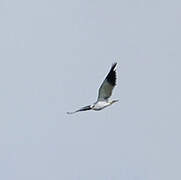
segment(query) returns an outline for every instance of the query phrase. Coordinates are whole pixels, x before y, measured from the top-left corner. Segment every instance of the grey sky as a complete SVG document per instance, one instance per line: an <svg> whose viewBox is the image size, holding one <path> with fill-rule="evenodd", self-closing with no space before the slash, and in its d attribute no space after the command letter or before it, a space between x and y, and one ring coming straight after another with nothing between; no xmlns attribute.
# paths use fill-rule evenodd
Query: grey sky
<svg viewBox="0 0 181 180"><path fill-rule="evenodd" d="M180 140L181 112L181 86L180 82L181 74L181 32L181 13L180 8L181 4L180 0L159 0L95 1L80 1L36 0L27 1L19 0L0 0L0 7L0 107L0 179L7 180L103 180L160 180L181 179L180 169L181 165L181 145ZM111 65L114 61L118 61L118 84L113 93L113 98L119 98L120 102L100 112L86 112L68 116L66 112L94 102L97 97L97 91Z"/></svg>

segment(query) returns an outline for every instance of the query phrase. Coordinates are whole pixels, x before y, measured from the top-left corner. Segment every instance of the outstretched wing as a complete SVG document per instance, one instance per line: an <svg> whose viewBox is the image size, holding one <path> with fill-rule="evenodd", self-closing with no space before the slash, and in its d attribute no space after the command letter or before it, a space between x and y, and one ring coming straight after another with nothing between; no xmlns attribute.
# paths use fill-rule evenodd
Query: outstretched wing
<svg viewBox="0 0 181 180"><path fill-rule="evenodd" d="M108 74L102 84L99 89L98 97L98 101L107 101L110 96L112 95L112 91L116 84L116 72L115 68L117 64L118 63L114 63L111 68Z"/></svg>
<svg viewBox="0 0 181 180"><path fill-rule="evenodd" d="M91 106L90 105L88 106L82 107L82 108L73 112L67 112L67 114L73 114L77 112L84 111L91 110Z"/></svg>

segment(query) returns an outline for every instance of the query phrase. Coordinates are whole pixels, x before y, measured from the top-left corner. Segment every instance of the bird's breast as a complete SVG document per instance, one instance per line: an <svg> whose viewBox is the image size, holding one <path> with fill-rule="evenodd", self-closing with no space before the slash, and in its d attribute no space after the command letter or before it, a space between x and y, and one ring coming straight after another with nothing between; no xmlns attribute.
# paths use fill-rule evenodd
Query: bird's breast
<svg viewBox="0 0 181 180"><path fill-rule="evenodd" d="M95 106L94 104L93 110L98 110L96 111L101 110L106 107L109 106L109 103L104 101L100 101L96 103L95 102Z"/></svg>

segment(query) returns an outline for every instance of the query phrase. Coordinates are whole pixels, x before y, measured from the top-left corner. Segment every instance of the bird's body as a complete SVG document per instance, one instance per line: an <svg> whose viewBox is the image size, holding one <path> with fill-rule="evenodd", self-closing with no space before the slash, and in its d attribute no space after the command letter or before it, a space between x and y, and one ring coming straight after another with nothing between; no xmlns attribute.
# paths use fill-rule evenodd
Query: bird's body
<svg viewBox="0 0 181 180"><path fill-rule="evenodd" d="M93 104L88 106L86 106L76 111L72 112L68 112L68 114L72 114L81 111L93 110L98 111L103 109L109 106L118 101L119 100L115 100L111 101L109 99L112 94L112 91L116 84L116 70L115 70L117 63L114 63L111 68L111 69L103 82L99 89L97 101Z"/></svg>
<svg viewBox="0 0 181 180"><path fill-rule="evenodd" d="M111 103L109 102L103 101L99 101L95 103L92 108L93 110L98 111L104 109L106 107L111 105Z"/></svg>

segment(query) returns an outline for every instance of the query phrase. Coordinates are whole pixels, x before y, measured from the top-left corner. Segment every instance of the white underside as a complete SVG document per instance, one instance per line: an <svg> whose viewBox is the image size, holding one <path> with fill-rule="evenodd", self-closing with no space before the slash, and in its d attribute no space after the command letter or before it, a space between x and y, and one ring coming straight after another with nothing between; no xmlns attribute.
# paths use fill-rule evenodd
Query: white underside
<svg viewBox="0 0 181 180"><path fill-rule="evenodd" d="M97 101L92 109L97 111L100 110L101 110L110 105L112 104L109 102L103 101L99 101L98 103Z"/></svg>

